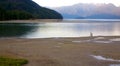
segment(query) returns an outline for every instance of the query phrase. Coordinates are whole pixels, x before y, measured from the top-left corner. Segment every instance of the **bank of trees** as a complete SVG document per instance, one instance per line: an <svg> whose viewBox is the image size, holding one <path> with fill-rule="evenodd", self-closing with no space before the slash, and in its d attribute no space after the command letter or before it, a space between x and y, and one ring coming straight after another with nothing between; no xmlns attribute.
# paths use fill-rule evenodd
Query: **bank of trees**
<svg viewBox="0 0 120 66"><path fill-rule="evenodd" d="M13 10L9 11L8 9L8 11L1 8L0 9L0 20L19 20L20 19L25 20L23 19L28 19L35 18L30 14L28 13L23 11Z"/></svg>
<svg viewBox="0 0 120 66"><path fill-rule="evenodd" d="M53 10L43 7L40 6L31 0L0 0L0 20L9 20L24 19L62 19L63 17L57 12Z"/></svg>

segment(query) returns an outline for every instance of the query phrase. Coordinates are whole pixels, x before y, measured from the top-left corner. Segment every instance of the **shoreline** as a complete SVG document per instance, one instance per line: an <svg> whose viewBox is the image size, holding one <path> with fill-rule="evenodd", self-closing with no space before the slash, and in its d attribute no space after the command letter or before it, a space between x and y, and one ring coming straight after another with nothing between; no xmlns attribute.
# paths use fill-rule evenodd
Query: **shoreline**
<svg viewBox="0 0 120 66"><path fill-rule="evenodd" d="M112 38L119 38L120 36L92 36L94 37L88 36L83 36L81 37L52 37L40 38L31 38L19 37L0 37L0 39L74 39L87 38L95 38L99 37Z"/></svg>
<svg viewBox="0 0 120 66"><path fill-rule="evenodd" d="M19 38L15 38L1 39L0 37L0 56L4 56L13 57L23 58L28 60L28 64L24 66L110 66L112 64L120 64L120 62L114 61L99 60L91 56L91 55L100 56L105 58L109 58L117 60L120 60L120 41L120 36L96 36L91 38L90 37L86 37L70 38L48 38L44 39L38 38L40 39L29 39Z"/></svg>
<svg viewBox="0 0 120 66"><path fill-rule="evenodd" d="M43 23L48 22L53 23L51 22L55 23L53 22L57 23L55 22L61 22L63 20L61 19L32 19L28 20L12 20L4 21L0 21L0 23Z"/></svg>
<svg viewBox="0 0 120 66"><path fill-rule="evenodd" d="M29 19L27 20L12 20L0 21L0 23L84 23L91 22L91 23L98 22L103 22L101 23L106 22L120 22L120 19ZM75 22L73 22L73 21L74 21Z"/></svg>

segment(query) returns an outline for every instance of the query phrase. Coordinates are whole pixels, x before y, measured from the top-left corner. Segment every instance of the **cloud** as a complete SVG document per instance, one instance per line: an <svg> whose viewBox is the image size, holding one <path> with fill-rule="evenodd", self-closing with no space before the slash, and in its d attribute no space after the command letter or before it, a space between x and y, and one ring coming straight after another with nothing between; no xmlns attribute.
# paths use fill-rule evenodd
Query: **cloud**
<svg viewBox="0 0 120 66"><path fill-rule="evenodd" d="M120 1L118 0L32 0L34 1L40 5L42 6L53 7L66 6L75 4L80 3L112 3L116 5L116 6L120 6Z"/></svg>

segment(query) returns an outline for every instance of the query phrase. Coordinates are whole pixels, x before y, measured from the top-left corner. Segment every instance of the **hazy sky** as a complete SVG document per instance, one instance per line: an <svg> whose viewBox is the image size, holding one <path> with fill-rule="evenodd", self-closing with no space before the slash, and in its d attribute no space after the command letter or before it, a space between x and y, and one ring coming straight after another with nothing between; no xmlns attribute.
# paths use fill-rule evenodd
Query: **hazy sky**
<svg viewBox="0 0 120 66"><path fill-rule="evenodd" d="M34 1L40 5L43 6L51 7L55 7L66 6L75 4L80 3L112 3L116 5L116 6L120 6L120 0L32 0Z"/></svg>

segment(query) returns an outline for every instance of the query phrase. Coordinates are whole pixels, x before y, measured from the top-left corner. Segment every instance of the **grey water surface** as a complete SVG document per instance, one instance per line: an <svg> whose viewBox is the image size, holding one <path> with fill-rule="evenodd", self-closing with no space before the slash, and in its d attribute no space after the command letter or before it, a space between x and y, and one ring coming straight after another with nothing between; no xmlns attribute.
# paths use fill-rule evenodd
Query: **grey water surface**
<svg viewBox="0 0 120 66"><path fill-rule="evenodd" d="M61 37L85 37L90 36L90 32L91 33L95 36L120 36L120 22L118 19L117 21L111 20L92 20L94 21L90 20L78 20L77 22L73 22L76 20L71 20L73 21L68 22L70 21L65 22L67 21L57 22L59 23L55 22L51 23L47 22L43 23L45 22L39 23L4 23L0 23L0 37L10 37L25 38L53 38L58 37L56 38Z"/></svg>

